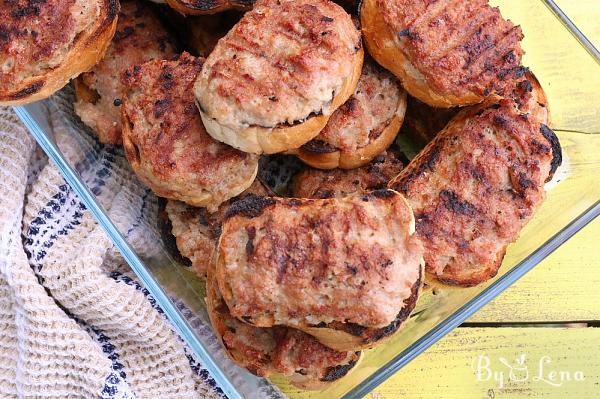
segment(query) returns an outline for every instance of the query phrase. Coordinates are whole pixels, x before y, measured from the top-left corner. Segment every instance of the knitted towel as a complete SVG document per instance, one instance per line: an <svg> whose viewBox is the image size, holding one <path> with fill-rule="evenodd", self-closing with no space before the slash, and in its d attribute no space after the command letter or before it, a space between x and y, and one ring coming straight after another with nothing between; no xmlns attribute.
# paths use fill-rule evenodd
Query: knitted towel
<svg viewBox="0 0 600 399"><path fill-rule="evenodd" d="M195 360L147 292L137 283L108 239L52 164L45 159L11 109L0 108L0 397L67 398L213 398L225 397L204 368ZM114 216L127 211L119 197L135 198L142 188L127 175L109 172L115 164L124 164L124 158L115 156L116 148L95 148L105 160L105 170L92 170L85 165L85 155L76 144L60 110L67 100L59 96L49 102L51 121L56 141L66 157L84 173L95 174L98 198ZM145 239L141 227L138 232L132 232L131 241L138 244Z"/></svg>

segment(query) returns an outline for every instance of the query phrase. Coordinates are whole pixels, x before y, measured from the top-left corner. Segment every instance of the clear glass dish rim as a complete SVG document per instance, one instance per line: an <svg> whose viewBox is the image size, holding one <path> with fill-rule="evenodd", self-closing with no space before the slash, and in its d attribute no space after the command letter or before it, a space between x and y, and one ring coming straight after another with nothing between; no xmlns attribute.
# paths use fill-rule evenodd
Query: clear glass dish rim
<svg viewBox="0 0 600 399"><path fill-rule="evenodd" d="M65 159L56 145L45 133L29 112L26 106L13 107L16 113L48 156L56 165L65 179L77 193L85 205L104 229L142 283L156 300L182 337L195 353L226 395L231 399L243 397L229 379L218 366L212 356L194 336L193 329L140 259L110 219L104 209L98 202L78 174ZM357 386L344 395L344 399L363 397L471 316L482 307L504 291L585 226L600 215L600 199L590 207L501 277L422 337L413 343ZM600 65L600 53L588 39L556 4L553 0L541 0L554 15Z"/></svg>

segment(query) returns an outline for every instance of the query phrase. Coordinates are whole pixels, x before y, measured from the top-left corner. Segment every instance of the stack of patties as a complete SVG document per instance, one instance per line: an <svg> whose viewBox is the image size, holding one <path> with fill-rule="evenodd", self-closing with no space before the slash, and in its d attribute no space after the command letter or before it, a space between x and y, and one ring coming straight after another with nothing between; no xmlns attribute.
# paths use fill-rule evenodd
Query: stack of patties
<svg viewBox="0 0 600 399"><path fill-rule="evenodd" d="M339 6L327 0L263 0L256 3L218 44L208 57L194 88L198 106L208 133L216 139L243 151L256 154L281 152L297 148L314 138L324 128L333 112L349 98L355 90L362 68L363 52L360 34L349 15Z"/></svg>
<svg viewBox="0 0 600 399"><path fill-rule="evenodd" d="M21 104L47 97L77 75L75 111L103 143L123 144L127 158L138 178L159 196L168 198L166 209L180 254L190 259L195 272L207 281L207 308L216 333L232 360L259 376L281 373L302 389L322 389L355 367L362 350L378 345L398 331L414 310L426 278L464 287L478 284L495 276L508 248L544 200L544 187L561 163L561 146L550 128L547 97L534 75L521 65L521 31L484 0L436 1L382 0L338 1L352 12L360 6L360 29L343 7L328 0L229 0L215 1L169 0L161 7L136 0L124 2L120 12L116 0L30 2L4 2L0 9L3 26L0 33L0 104ZM294 198L280 198L256 179L261 153L294 160L300 169L286 189ZM400 130L399 142L429 142L410 163L394 144ZM178 41L206 59L178 52ZM372 57L364 59L362 36ZM172 9L187 15L225 13L184 18ZM169 27L180 33L175 41ZM419 148L403 147L414 154Z"/></svg>

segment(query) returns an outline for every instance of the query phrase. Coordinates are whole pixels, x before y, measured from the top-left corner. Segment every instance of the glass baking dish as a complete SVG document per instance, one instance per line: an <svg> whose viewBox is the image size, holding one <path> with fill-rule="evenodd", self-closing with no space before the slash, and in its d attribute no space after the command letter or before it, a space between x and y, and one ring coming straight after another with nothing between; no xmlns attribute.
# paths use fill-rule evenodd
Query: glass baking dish
<svg viewBox="0 0 600 399"><path fill-rule="evenodd" d="M463 289L440 286L425 292L406 326L388 342L374 349L365 351L360 362L350 375L321 392L303 392L288 385L283 377L276 376L268 380L257 378L232 364L223 354L208 326L204 302L204 283L173 255L172 244L161 231L162 226L157 198L144 189L130 200L145 209L144 226L148 233L150 250L132 245L127 224L110 217L92 184L98 176L93 173L80 173L95 163L124 163L122 149L97 143L91 134L74 116L68 100L73 92L68 87L57 98L15 109L40 145L59 168L67 181L110 236L124 258L229 398L275 398L287 396L294 398L357 398L365 395L503 291L600 213L600 57L594 48L551 0L494 0L494 4L499 5L504 15L522 26L525 36L523 46L527 52L523 62L533 70L548 94L553 126L563 146L564 161L555 178L547 187L547 199L533 220L526 226L517 242L510 246L498 276L486 283L476 287ZM52 133L46 108L53 102L60 107L72 132L70 151L85 151L84 159L73 163L65 156ZM130 180L137 181L128 170Z"/></svg>

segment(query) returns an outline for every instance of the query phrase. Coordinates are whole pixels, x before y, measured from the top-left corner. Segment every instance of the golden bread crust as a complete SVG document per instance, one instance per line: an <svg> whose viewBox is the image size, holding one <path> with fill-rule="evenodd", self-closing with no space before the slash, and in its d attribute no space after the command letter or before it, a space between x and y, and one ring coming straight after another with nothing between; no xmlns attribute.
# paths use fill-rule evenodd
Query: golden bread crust
<svg viewBox="0 0 600 399"><path fill-rule="evenodd" d="M325 198L342 197L357 193L362 193L387 187L388 182L399 174L404 166L400 153L389 149L376 157L368 164L359 168L348 170L339 169L329 170L323 170L307 167L294 176L291 185L291 196L298 198Z"/></svg>
<svg viewBox="0 0 600 399"><path fill-rule="evenodd" d="M370 53L378 62L399 77L407 91L413 96L432 106L441 107L463 106L478 103L491 93L503 94L513 78L520 78L524 72L520 62L523 52L519 43L523 36L519 27L502 18L498 9L490 6L487 0L436 1L424 0L415 1L403 0L364 0L361 7L361 18L363 34Z"/></svg>
<svg viewBox="0 0 600 399"><path fill-rule="evenodd" d="M193 83L202 66L203 60L184 53L177 61L154 60L128 69L124 77L125 95L122 109L123 125L123 142L128 160L139 178L159 196L180 200L194 206L205 206L210 211L215 211L221 203L239 194L251 185L255 178L258 166L258 157L237 150L215 141L206 132L195 106L192 90Z"/></svg>
<svg viewBox="0 0 600 399"><path fill-rule="evenodd" d="M421 275L422 248L413 235L413 213L403 197L392 190L379 190L371 193L343 198L311 200L248 197L235 203L228 211L218 246L217 275L220 289L232 315L258 326L288 325L299 328L335 322L356 324L376 328L385 327L394 321L403 307L403 301L411 296L413 286Z"/></svg>
<svg viewBox="0 0 600 399"><path fill-rule="evenodd" d="M298 147L313 138L325 125L332 112L349 98L356 86L362 66L363 54L359 33L348 14L339 6L326 0L311 1L261 0L233 28L217 45L208 58L204 68L195 85L195 92L203 120L210 134L217 139L244 151L254 153L275 153Z"/></svg>
<svg viewBox="0 0 600 399"><path fill-rule="evenodd" d="M293 385L301 389L314 390L324 389L333 382L345 376L356 364L360 357L360 352L350 351L336 351L323 345L310 335L294 329L285 327L261 328L247 324L231 316L229 310L220 293L214 274L214 267L210 267L207 282L207 309L214 329L228 355L238 364L258 376L267 377L274 373L280 373L287 377Z"/></svg>
<svg viewBox="0 0 600 399"><path fill-rule="evenodd" d="M85 124L91 127L102 143L119 144L122 140L121 133L120 108L122 93L122 84L119 78L126 69L135 64L140 64L153 59L168 59L176 55L176 45L152 9L146 1L136 0L123 2L119 16L115 35L104 57L91 71L81 74L76 80L76 90L77 100L74 105L75 111Z"/></svg>
<svg viewBox="0 0 600 399"><path fill-rule="evenodd" d="M61 1L57 0L38 2L33 5L21 0L6 5L0 8L0 75L0 105L16 105L29 103L48 97L68 83L70 79L89 69L102 58L116 29L119 5L117 0L105 0L87 1L79 0Z"/></svg>
<svg viewBox="0 0 600 399"><path fill-rule="evenodd" d="M388 72L370 60L364 63L362 73L354 94L341 106L333 113L324 129L315 138L296 150L289 151L311 166L323 169L331 169L335 168L352 169L366 164L392 144L402 124L406 107L406 93L396 78Z"/></svg>
<svg viewBox="0 0 600 399"><path fill-rule="evenodd" d="M520 112L512 101L508 100L491 101L466 109L457 115L414 160L388 186L406 195L414 211L417 233L425 247L426 271L442 282L465 286L475 285L495 276L502 262L507 246L517 238L522 228L531 218L544 199L544 183L550 179L561 161L561 149L557 138L549 128Z"/></svg>

